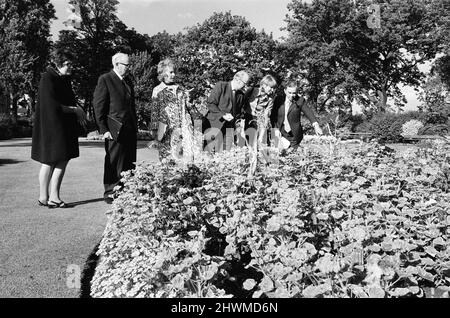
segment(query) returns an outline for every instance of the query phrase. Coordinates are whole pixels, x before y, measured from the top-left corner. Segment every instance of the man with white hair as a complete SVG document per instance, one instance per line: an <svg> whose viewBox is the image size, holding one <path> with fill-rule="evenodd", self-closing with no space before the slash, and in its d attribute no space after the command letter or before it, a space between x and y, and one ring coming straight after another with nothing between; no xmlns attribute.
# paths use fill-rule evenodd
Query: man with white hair
<svg viewBox="0 0 450 318"><path fill-rule="evenodd" d="M234 142L235 129L243 129L243 113L242 109L244 96L243 91L247 87L250 77L246 71L242 70L236 73L230 82L221 81L216 84L210 94L206 102L208 108L208 112L203 120L203 130L206 142L206 149L211 151L213 147L216 151L221 151L222 147L228 150Z"/></svg>
<svg viewBox="0 0 450 318"><path fill-rule="evenodd" d="M137 119L136 115L134 90L133 85L128 75L130 64L128 55L123 53L117 53L112 58L113 70L100 76L94 92L93 104L97 123L99 130L105 141L105 147L104 176L103 180L104 186L104 201L112 204L114 187L120 183L120 173L135 168L137 141Z"/></svg>

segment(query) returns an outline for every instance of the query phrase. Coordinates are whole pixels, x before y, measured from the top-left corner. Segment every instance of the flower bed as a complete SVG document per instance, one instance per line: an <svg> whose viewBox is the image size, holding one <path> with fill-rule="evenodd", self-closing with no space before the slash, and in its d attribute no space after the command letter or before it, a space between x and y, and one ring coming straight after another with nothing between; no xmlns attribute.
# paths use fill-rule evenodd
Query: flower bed
<svg viewBox="0 0 450 318"><path fill-rule="evenodd" d="M98 251L100 258L92 284L92 297L417 297L422 297L426 287L439 287L448 293L450 282L449 208L450 160L448 148L441 143L429 149L419 149L398 153L376 144L364 144L351 147L328 141L322 143L312 140L304 143L298 152L279 157L274 163L260 167L252 178L247 177L248 160L245 148L219 154L194 166L181 167L169 162L161 164L140 164L133 173L124 174L124 186L108 214L108 222Z"/></svg>

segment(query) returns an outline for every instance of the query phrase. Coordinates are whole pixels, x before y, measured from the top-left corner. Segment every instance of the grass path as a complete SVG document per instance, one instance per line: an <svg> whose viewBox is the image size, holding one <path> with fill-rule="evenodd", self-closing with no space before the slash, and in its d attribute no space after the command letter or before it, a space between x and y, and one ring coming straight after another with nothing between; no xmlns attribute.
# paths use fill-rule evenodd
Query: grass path
<svg viewBox="0 0 450 318"><path fill-rule="evenodd" d="M79 297L79 288L70 284L72 275L77 275L77 266L82 269L88 256L100 239L106 223L106 212L109 206L102 201L103 188L102 181L104 151L103 142L92 142L80 141L80 157L70 161L62 184L61 197L66 203L72 203L74 207L66 209L49 209L36 205L39 191L38 182L39 163L30 159L31 147L31 138L0 141L0 297ZM145 142L139 142L138 161L147 160L156 160L157 152L145 148Z"/></svg>

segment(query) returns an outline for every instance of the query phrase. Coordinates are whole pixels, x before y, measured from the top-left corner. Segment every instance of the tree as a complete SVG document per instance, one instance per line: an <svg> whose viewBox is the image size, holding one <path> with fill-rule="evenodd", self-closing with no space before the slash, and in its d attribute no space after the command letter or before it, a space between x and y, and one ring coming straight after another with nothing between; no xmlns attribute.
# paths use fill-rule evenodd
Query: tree
<svg viewBox="0 0 450 318"><path fill-rule="evenodd" d="M99 76L103 73L107 72L111 67L111 58L115 51L114 41L116 36L113 31L118 19L116 15L118 0L70 0L69 3L79 15L79 23L74 24L72 30L60 30L59 39L54 46L69 49L75 56L73 75L74 83L74 88L77 95L83 104L83 107L93 119L92 99L93 93ZM71 21L67 21L69 26Z"/></svg>
<svg viewBox="0 0 450 318"><path fill-rule="evenodd" d="M151 115L152 111L151 106L152 93L153 89L157 84L156 77L156 67L149 52L140 52L130 56L131 69L131 73L134 79L134 83L136 108L138 119L138 125L140 128L149 129L149 125L151 121Z"/></svg>
<svg viewBox="0 0 450 318"><path fill-rule="evenodd" d="M189 28L179 44L175 49L174 56L177 62L181 82L186 86L193 89L192 95L197 98L206 94L208 90L219 80L230 80L237 71L244 69L253 71L256 80L263 74L274 70L274 58L276 43L270 36L263 32L258 32L241 16L232 16L230 12L225 13L215 13L201 24Z"/></svg>
<svg viewBox="0 0 450 318"><path fill-rule="evenodd" d="M438 73L434 71L427 79L422 85L422 91L419 97L423 104L418 107L421 111L436 113L441 114L447 117L450 113L450 102L449 104L450 90L444 83Z"/></svg>
<svg viewBox="0 0 450 318"><path fill-rule="evenodd" d="M447 90L450 90L450 53L446 55L441 57L436 61L434 65L436 73L437 73L444 85L446 85Z"/></svg>
<svg viewBox="0 0 450 318"><path fill-rule="evenodd" d="M119 20L114 24L113 32L116 36L114 39L115 50L131 54L137 52L149 52L153 51L151 38L147 34L143 35L137 32L134 28L130 29L121 21Z"/></svg>
<svg viewBox="0 0 450 318"><path fill-rule="evenodd" d="M69 3L72 7L75 14L75 19L69 19L66 24L73 27L72 29L61 31L56 46L68 48L75 53L74 69L73 73L74 83L74 87L77 95L83 103L83 108L89 113L91 118L93 118L92 100L93 93L99 76L112 68L111 57L118 52L122 52L130 54L142 51L151 51L152 47L150 38L146 35L141 35L133 29L129 29L117 16L117 6L120 1L114 0L70 0Z"/></svg>
<svg viewBox="0 0 450 318"><path fill-rule="evenodd" d="M367 11L373 1L363 0L333 0L329 1L315 0L309 5L298 0L294 0L287 6L292 15L286 19L289 33L287 44L292 55L287 61L304 60L293 64L294 74L304 74L309 81L309 94L317 104L321 93L329 97L338 90L345 92L349 100L355 99L367 106L371 104L370 95L380 96L377 102L379 112L386 110L388 97L393 97L398 105L405 104L405 99L399 88L399 84L418 86L424 75L418 70L418 65L435 57L443 40L442 34L436 33L438 22L442 20L444 13L434 9L434 3L430 0L387 0L378 2L380 10L380 28L370 20L374 13Z"/></svg>
<svg viewBox="0 0 450 318"><path fill-rule="evenodd" d="M349 17L352 13L352 4L348 1L335 1L326 2L322 1L314 1L310 4L294 1L288 5L288 10L292 13L286 19L289 36L286 43L282 44L280 52L282 62L289 71L288 76L297 79L304 83L302 90L309 100L313 101L319 111L325 110L326 106L334 96L340 95L339 100L350 107L348 99L352 100L354 90L357 84L349 71L353 66L350 60L345 56L341 54L341 49L344 44L340 34L349 27Z"/></svg>
<svg viewBox="0 0 450 318"><path fill-rule="evenodd" d="M29 94L34 102L40 76L47 64L51 42L49 39L50 33L50 26L51 20L55 18L55 12L53 6L49 0L24 0L12 1L0 0L0 41L2 44L0 47L0 57L2 61L0 68L0 82L1 90L9 97L14 116L17 116L17 100L25 94Z"/></svg>
<svg viewBox="0 0 450 318"><path fill-rule="evenodd" d="M183 37L181 33L179 33L176 35L171 35L164 31L156 34L150 37L152 47L151 56L156 65L160 60L161 60L167 57L173 56L175 52L175 48L179 45Z"/></svg>

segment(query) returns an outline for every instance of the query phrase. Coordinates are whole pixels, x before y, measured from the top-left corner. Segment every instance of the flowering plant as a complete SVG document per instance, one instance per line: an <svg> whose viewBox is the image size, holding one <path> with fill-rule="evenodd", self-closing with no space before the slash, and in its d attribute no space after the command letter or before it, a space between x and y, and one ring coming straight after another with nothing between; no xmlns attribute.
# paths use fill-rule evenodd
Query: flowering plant
<svg viewBox="0 0 450 318"><path fill-rule="evenodd" d="M399 153L377 144L346 145L337 142L325 151L312 140L305 140L300 149L260 166L251 177L245 174L250 165L248 149L238 148L184 167L169 161L163 164L140 164L135 171L123 175L124 188L108 213L108 221L99 250L100 260L92 285L92 296L97 297L386 297L423 297L429 288L440 288L447 294L450 286L449 226L450 222L449 192L450 178L450 156L445 145Z"/></svg>
<svg viewBox="0 0 450 318"><path fill-rule="evenodd" d="M402 131L401 135L404 137L418 135L419 132L424 126L422 122L418 120L412 119L412 120L405 122L402 126Z"/></svg>

